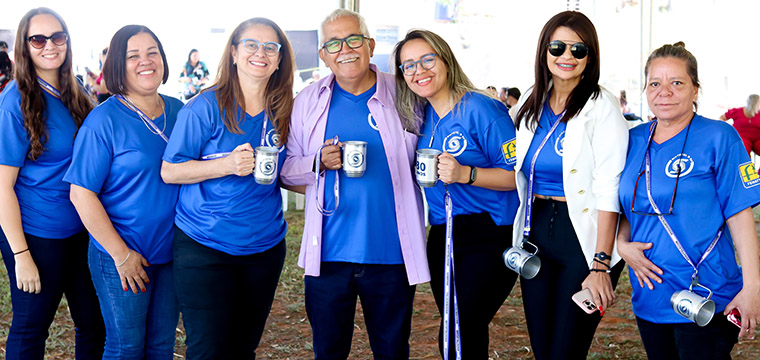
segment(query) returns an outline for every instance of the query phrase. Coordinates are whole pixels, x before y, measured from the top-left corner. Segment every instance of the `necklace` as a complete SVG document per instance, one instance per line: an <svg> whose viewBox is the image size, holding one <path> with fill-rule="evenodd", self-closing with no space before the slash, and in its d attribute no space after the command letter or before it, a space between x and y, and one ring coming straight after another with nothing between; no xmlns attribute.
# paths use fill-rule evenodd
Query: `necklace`
<svg viewBox="0 0 760 360"><path fill-rule="evenodd" d="M432 148L432 146L437 128L440 123L442 119L446 117L453 107L453 105L450 101L444 109L443 116L439 118L434 127L432 131L431 136L429 143L429 148Z"/></svg>
<svg viewBox="0 0 760 360"><path fill-rule="evenodd" d="M166 126L167 120L165 116L165 103L161 105L162 109L162 115L164 119L163 129L158 129L154 121L147 115L127 96L119 94L115 96L131 110L137 114L140 119L150 132L161 137L164 141L168 143L168 139L164 133ZM160 103L160 95L157 94L157 103Z"/></svg>

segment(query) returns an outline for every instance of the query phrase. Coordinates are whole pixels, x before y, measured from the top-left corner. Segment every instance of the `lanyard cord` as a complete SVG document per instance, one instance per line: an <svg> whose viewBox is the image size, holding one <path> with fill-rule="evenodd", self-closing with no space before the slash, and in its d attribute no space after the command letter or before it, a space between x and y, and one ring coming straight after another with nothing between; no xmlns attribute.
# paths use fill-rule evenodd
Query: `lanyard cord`
<svg viewBox="0 0 760 360"><path fill-rule="evenodd" d="M531 229L531 220L533 199L532 201L535 167L536 161L541 151L558 126L565 111L563 111L559 116L539 145L531 161L528 180L528 187L526 197L526 202L527 204L525 214L523 237L523 241L528 239Z"/></svg>
<svg viewBox="0 0 760 360"><path fill-rule="evenodd" d="M37 80L41 87L46 90L50 93L57 98L61 98L61 92L40 77L38 75Z"/></svg>
<svg viewBox="0 0 760 360"><path fill-rule="evenodd" d="M331 146L323 143L317 150L316 158L315 163L315 183L314 183L316 203L317 208L320 213L325 216L330 216L334 214L337 210L339 205L339 180L340 176L339 175L338 170L335 170L334 193L335 207L332 209L325 209L320 202L319 195L319 183L320 173L319 169L321 162L321 150L326 146ZM331 145L337 145L339 141L337 134L333 139L333 140Z"/></svg>
<svg viewBox="0 0 760 360"><path fill-rule="evenodd" d="M457 295L455 283L452 227L453 221L453 206L448 188L446 187L444 199L446 214L445 262L444 287L444 303L443 326L443 356L444 360L448 360L449 356L450 340L449 342L451 304L450 299L453 290L455 333L455 341L456 359L461 360L461 346L460 325Z"/></svg>
<svg viewBox="0 0 760 360"><path fill-rule="evenodd" d="M648 199L658 218L662 225L682 256L690 265L694 271L692 278L693 281L697 279L699 265L704 261L714 248L720 238L724 228L723 224L717 234L709 246L696 265L694 263L688 255L669 224L655 202L651 190L651 174L650 147L657 121L650 126L650 132L646 151L645 152L645 177ZM686 134L683 147L680 156L682 155L685 148L686 139L688 138L691 123L690 121ZM677 176L680 176L680 164Z"/></svg>
<svg viewBox="0 0 760 360"><path fill-rule="evenodd" d="M151 119L142 111L128 98L120 94L117 94L116 97L123 103L132 111L136 113L140 119L144 124L152 133L160 136L164 141L168 143L168 139L165 134L163 130L158 128L154 121ZM165 106L164 111L162 115L164 118L164 126L168 122L165 115Z"/></svg>

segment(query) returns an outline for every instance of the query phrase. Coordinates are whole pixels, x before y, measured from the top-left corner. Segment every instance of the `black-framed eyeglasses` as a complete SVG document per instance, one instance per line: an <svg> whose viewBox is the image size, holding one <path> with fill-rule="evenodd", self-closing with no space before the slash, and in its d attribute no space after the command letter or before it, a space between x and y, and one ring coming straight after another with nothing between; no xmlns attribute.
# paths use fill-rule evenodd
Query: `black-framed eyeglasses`
<svg viewBox="0 0 760 360"><path fill-rule="evenodd" d="M53 34L49 36L38 34L27 37L27 40L33 48L38 49L42 49L46 44L48 40L51 40L54 45L59 46L66 44L68 37L67 32L60 31Z"/></svg>
<svg viewBox="0 0 760 360"><path fill-rule="evenodd" d="M669 208L669 211L666 213L659 214L651 212L647 212L639 211L635 210L635 203L638 186L639 181L645 173L647 171L642 170L639 174L635 183L633 191L633 196L631 206L631 211L633 214L647 216L672 215L673 213L674 204L677 192L678 183L682 170L681 166L678 167L675 184L673 191Z"/></svg>
<svg viewBox="0 0 760 360"><path fill-rule="evenodd" d="M256 53L262 45L266 55L271 57L276 56L279 52L281 48L281 44L274 42L266 42L262 43L254 39L247 38L245 39L241 39L239 43L242 43L245 50L250 53Z"/></svg>
<svg viewBox="0 0 760 360"><path fill-rule="evenodd" d="M555 40L550 42L547 46L549 52L552 56L557 57L562 56L565 52L567 45L570 45L570 50L572 55L577 59L581 59L585 58L588 54L588 48L586 44L579 42L572 44L567 44L560 40Z"/></svg>
<svg viewBox="0 0 760 360"><path fill-rule="evenodd" d="M419 60L415 61L406 61L402 63L399 67L402 71L404 75L409 76L414 75L417 71L417 64L419 64L422 68L426 70L430 70L434 68L436 64L436 58L439 54L431 53L422 56Z"/></svg>
<svg viewBox="0 0 760 360"><path fill-rule="evenodd" d="M322 45L322 49L323 49L332 55L341 51L344 42L349 48L354 49L358 49L364 44L364 40L369 38L361 34L353 34L341 39L334 39L327 41Z"/></svg>

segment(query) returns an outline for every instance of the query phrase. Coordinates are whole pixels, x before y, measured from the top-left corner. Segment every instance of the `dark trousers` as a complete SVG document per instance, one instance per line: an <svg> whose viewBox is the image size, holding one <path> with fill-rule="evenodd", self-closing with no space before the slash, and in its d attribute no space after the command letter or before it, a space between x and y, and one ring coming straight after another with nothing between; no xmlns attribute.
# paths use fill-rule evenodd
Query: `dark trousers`
<svg viewBox="0 0 760 360"><path fill-rule="evenodd" d="M6 359L43 359L45 350L45 342L49 335L48 330L54 319L57 309L64 294L75 326L75 359L98 359L102 357L105 341L105 328L97 296L91 280L87 260L89 238L86 231L64 239L48 239L25 234L26 239L30 252L39 272L42 291L38 294L26 293L16 287L15 260L4 233L0 232L0 248L8 272L13 316L6 347Z"/></svg>
<svg viewBox="0 0 760 360"><path fill-rule="evenodd" d="M368 335L374 359L409 359L409 339L415 286L409 285L404 265L379 265L338 262L322 262L319 276L305 276L305 307L312 328L315 359L324 360L347 359L351 349L357 295L361 302Z"/></svg>
<svg viewBox="0 0 760 360"><path fill-rule="evenodd" d="M700 327L694 323L660 324L650 322L637 317L637 325L649 360L706 359L718 360L731 359L731 350L737 342L740 329L731 323L719 311L705 327ZM670 304L654 304L651 306L670 306Z"/></svg>
<svg viewBox="0 0 760 360"><path fill-rule="evenodd" d="M558 201L535 199L532 212L530 241L540 249L538 255L541 261L541 269L535 278L529 280L521 279L522 296L531 345L536 359L585 359L601 317L599 311L588 315L576 305L571 298L573 294L581 290L581 284L590 273L589 268L568 214L567 203ZM615 288L625 264L621 261L612 270L611 279Z"/></svg>
<svg viewBox="0 0 760 360"><path fill-rule="evenodd" d="M271 307L286 253L286 246L284 240L270 249L263 252L244 256L234 256L202 245L192 239L175 226L174 233L174 282L181 313L186 332L187 358L192 360L209 359L255 359L256 355L255 351L260 341Z"/></svg>
<svg viewBox="0 0 760 360"><path fill-rule="evenodd" d="M511 291L518 275L509 270L502 259L503 252L511 246L512 226L497 226L488 213L477 214L456 216L453 220L452 229L456 289L460 322L461 345L463 359L488 359L489 345L489 324ZM445 225L433 225L430 230L427 251L431 277L431 288L439 311L443 316L445 249ZM455 358L455 344L453 295L451 302L449 341L449 358ZM439 349L443 355L443 321L442 319L439 334Z"/></svg>

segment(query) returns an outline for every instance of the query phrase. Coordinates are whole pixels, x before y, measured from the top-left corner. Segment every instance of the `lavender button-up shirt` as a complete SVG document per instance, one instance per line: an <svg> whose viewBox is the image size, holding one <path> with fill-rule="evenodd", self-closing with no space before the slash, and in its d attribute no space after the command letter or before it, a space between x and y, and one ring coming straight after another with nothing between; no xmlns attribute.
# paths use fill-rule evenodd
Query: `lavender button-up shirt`
<svg viewBox="0 0 760 360"><path fill-rule="evenodd" d="M413 170L417 136L404 130L394 105L395 82L392 75L379 72L375 65L370 64L370 69L377 74L376 92L367 103L372 117L376 120L388 162L394 194L388 197L388 201L394 201L397 227L405 267L410 285L430 281L430 276L427 261L422 199L419 187L416 183ZM315 193L324 194L324 173L320 174L319 189L314 188L315 175L313 171L316 152L324 142L326 125L335 76L332 74L303 90L296 98L292 115L287 144L287 156L281 172L281 180L287 185L306 185L305 223L298 264L305 269L305 275L320 276L322 240L322 214L317 210Z"/></svg>

